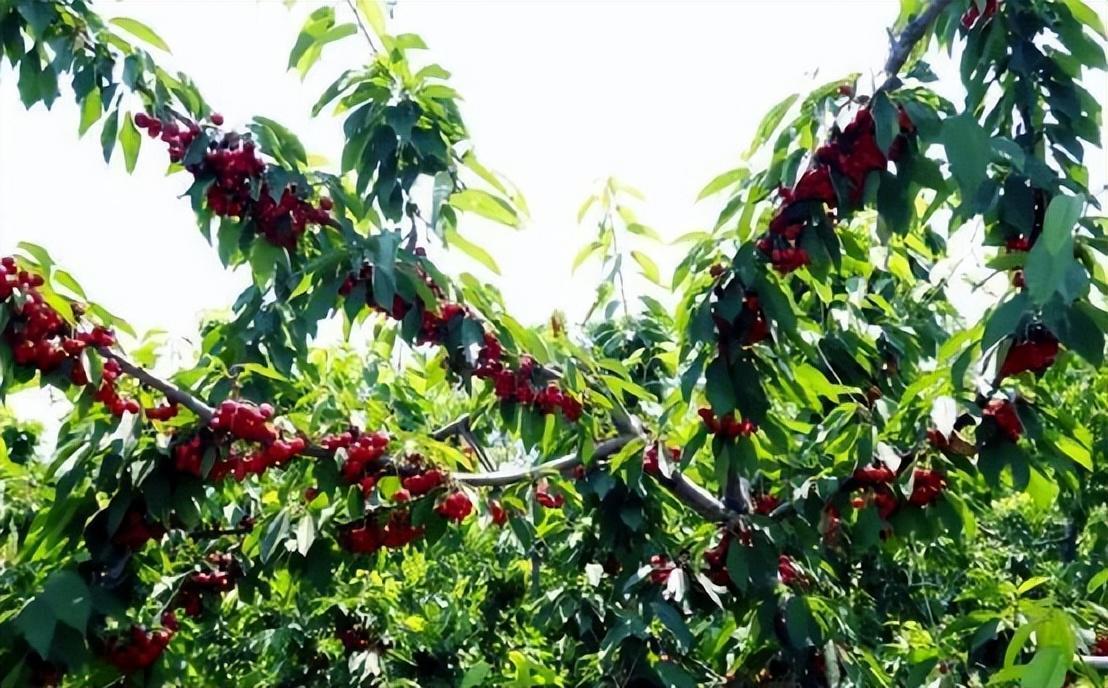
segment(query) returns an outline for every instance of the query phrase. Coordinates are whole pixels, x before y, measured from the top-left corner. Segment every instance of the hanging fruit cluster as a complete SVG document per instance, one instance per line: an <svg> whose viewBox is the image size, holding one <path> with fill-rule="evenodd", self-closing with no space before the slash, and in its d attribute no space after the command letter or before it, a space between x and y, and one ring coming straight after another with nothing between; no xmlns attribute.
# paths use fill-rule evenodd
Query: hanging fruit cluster
<svg viewBox="0 0 1108 688"><path fill-rule="evenodd" d="M584 411L580 401L554 383L540 384L535 360L528 355L519 356L518 365L514 367L507 361L503 347L495 333L484 331L473 369L474 377L492 382L495 395L502 401L522 404L548 416L559 411L568 422L576 422ZM373 265L363 265L356 274L349 274L339 289L340 295L348 296L360 285L365 284L367 305L396 320L403 320L413 307L422 308L420 328L416 337L416 344L444 345L455 326L464 318L475 319L464 305L443 300L442 290L422 271L421 277L441 303L436 311L424 308L421 304L413 305L398 295L394 295L391 311L384 309L373 299ZM418 248L417 255L422 255Z"/></svg>
<svg viewBox="0 0 1108 688"><path fill-rule="evenodd" d="M738 437L747 437L757 432L758 428L757 424L748 419L737 420L733 412L718 418L711 408L700 408L698 413L709 433L713 435L717 435L726 439L734 439Z"/></svg>
<svg viewBox="0 0 1108 688"><path fill-rule="evenodd" d="M392 509L383 523L377 514L371 514L360 520L341 526L338 530L338 542L343 549L352 553L363 554L375 553L382 548L399 549L424 535L424 527L414 527L411 523L410 515L405 509Z"/></svg>
<svg viewBox="0 0 1108 688"><path fill-rule="evenodd" d="M45 298L41 290L45 283L43 276L20 270L14 257L8 256L0 259L0 302L10 306L10 316L4 330L4 337L11 348L14 361L17 365L30 367L44 374L62 371L74 385L83 386L91 383L82 356L86 348L110 347L116 343L114 333L107 328L95 326L83 331L76 331ZM116 383L122 371L117 361L110 359L104 362L100 385L94 395L95 399L105 404L113 415L121 416L125 413L137 414L141 409L136 401L122 397L118 392ZM82 314L82 306L71 302L70 307L76 316Z"/></svg>
<svg viewBox="0 0 1108 688"><path fill-rule="evenodd" d="M1013 339L998 372L998 380L1025 372L1031 372L1037 376L1043 374L1054 362L1060 350L1059 340L1044 325L1037 323L1028 328L1024 334Z"/></svg>
<svg viewBox="0 0 1108 688"><path fill-rule="evenodd" d="M240 482L252 475L260 475L270 468L284 466L307 447L307 441L301 437L282 439L276 427L270 422L274 412L269 404L255 405L247 401L225 400L220 406L206 428L174 447L174 466L178 471L219 483L229 475ZM203 472L205 456L210 456L211 465L207 473ZM227 456L220 456L220 447L229 447Z"/></svg>
<svg viewBox="0 0 1108 688"><path fill-rule="evenodd" d="M197 182L208 183L205 199L208 209L218 217L232 217L252 222L254 230L272 244L293 250L310 225L330 225L333 221L330 214L333 204L329 198L321 198L316 206L306 197L311 189L299 189L296 184L287 184L279 188L271 188L266 173L269 166L260 158L250 135L219 130L223 117L217 114L211 115L209 125L186 120L182 125L174 119L162 120L139 112L134 118L135 126L145 130L151 138L158 138L167 143L171 162L184 164ZM206 146L202 154L193 156L191 149L198 144Z"/></svg>
<svg viewBox="0 0 1108 688"><path fill-rule="evenodd" d="M782 203L770 223L768 232L757 241L756 247L779 273L786 274L809 264L810 256L802 245L806 229L833 221L826 208L837 208L843 215L860 203L867 175L871 172L886 169L889 159L896 159L905 148L904 136L914 132L914 127L903 108L899 112L900 134L890 147L888 159L877 144L875 120L867 108L861 108L853 121L840 131L834 131L828 142L816 151L809 167L791 189L781 188L779 192ZM851 207L840 207L840 195L836 188L842 189L842 201Z"/></svg>

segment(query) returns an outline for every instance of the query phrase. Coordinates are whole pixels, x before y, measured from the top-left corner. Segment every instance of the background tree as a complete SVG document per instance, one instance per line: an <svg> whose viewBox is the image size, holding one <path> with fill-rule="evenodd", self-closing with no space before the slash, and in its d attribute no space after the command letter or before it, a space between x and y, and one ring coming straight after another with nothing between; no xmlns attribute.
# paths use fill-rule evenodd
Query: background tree
<svg viewBox="0 0 1108 688"><path fill-rule="evenodd" d="M634 190L611 179L581 209L598 231L576 261L599 260L604 277L587 322L526 327L509 316L493 286L439 272L424 249L437 241L487 263L491 255L457 231L460 212L519 227L527 211L520 192L477 160L444 68L415 59L425 47L417 35L389 35L382 10L370 1L314 11L291 50L289 66L306 73L333 40L368 40L370 63L341 73L313 109L341 113L346 141L339 169L317 169L292 131L263 116L234 132L185 75L168 73L147 48L165 49L155 30L131 19L101 20L85 2L0 1L0 36L26 106L57 99L64 78L81 106L81 131L99 125L105 159L119 152L133 169L144 134L161 142L203 231L227 267L248 266L254 279L225 317L204 322L194 361L167 378L153 375L160 346L90 299L44 249L29 243L3 262L0 359L4 391L51 384L74 402L50 462L25 460L36 435L5 419L1 496L0 685L509 685L825 686L1098 685L1105 619L1104 405L1104 230L1082 161L1099 142L1100 106L1081 76L1105 65L1100 18L1080 0L904 1L882 82L870 92L848 77L777 104L760 125L744 165L712 179L701 196L726 195L716 228L681 238L688 253L668 281L647 252L656 235L633 214ZM935 265L962 226L980 227L1010 290L979 322L962 322ZM924 55L930 43L961 52L962 103L938 96ZM331 317L368 336L368 349L312 346L320 323ZM676 309L628 293L621 272L632 265L680 299Z"/></svg>

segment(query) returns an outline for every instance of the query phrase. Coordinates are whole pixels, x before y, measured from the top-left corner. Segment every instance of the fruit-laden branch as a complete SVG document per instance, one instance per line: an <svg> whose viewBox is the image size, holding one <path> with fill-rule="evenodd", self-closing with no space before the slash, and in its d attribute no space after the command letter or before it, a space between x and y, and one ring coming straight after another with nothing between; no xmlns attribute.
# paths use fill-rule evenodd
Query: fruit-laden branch
<svg viewBox="0 0 1108 688"><path fill-rule="evenodd" d="M198 416L203 423L209 423L215 414L215 409L191 394L173 385L154 376L144 369L133 364L120 355L106 347L101 347L97 350L104 358L114 360L123 372L137 380L144 385L162 392L169 401L185 407Z"/></svg>
<svg viewBox="0 0 1108 688"><path fill-rule="evenodd" d="M580 455L572 454L533 467L478 473L454 472L451 477L457 482L476 487L498 487L536 479L542 475L569 470L581 464ZM101 355L117 362L123 372L149 387L163 393L169 401L188 408L207 424L215 415L215 409L188 392L153 375L107 347L100 347ZM658 482L694 511L710 521L726 521L737 515L709 492L676 471L670 477L656 476ZM623 424L634 430L602 442L596 447L593 457L595 462L604 462L622 450L627 444L640 436L637 421L628 417ZM441 441L450 437L471 435L471 416L466 414L429 434L430 438ZM310 443L300 454L316 458L331 458L335 451Z"/></svg>
<svg viewBox="0 0 1108 688"><path fill-rule="evenodd" d="M910 55L915 46L926 34L928 28L945 8L951 4L952 0L931 0L930 4L917 16L905 26L899 35L892 39L890 53L884 67L886 79L878 89L878 92L892 90L898 87L901 82L898 74Z"/></svg>
<svg viewBox="0 0 1108 688"><path fill-rule="evenodd" d="M681 502L706 519L712 521L727 521L737 516L736 512L729 509L720 500L679 472L675 472L670 476L654 475L655 479L678 498ZM455 473L451 476L459 482L474 486L504 486L523 481L534 480L545 474L568 471L582 464L579 454L571 454L536 466L483 473ZM602 442L597 446L593 455L593 461L600 464L620 452L629 442L641 437L636 434L625 434Z"/></svg>

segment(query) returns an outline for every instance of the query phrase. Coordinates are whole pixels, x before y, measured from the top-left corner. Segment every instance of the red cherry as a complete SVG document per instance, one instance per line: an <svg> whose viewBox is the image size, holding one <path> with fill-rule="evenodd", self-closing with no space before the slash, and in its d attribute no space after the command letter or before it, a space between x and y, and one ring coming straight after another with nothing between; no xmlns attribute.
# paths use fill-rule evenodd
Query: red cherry
<svg viewBox="0 0 1108 688"><path fill-rule="evenodd" d="M224 117L219 113L212 113L209 118L212 123L217 126L221 126L224 122Z"/></svg>

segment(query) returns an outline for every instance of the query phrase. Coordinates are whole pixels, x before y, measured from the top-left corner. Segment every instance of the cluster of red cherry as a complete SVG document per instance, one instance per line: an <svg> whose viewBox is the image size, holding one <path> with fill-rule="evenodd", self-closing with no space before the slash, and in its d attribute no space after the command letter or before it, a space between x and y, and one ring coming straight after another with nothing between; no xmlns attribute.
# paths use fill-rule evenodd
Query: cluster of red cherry
<svg viewBox="0 0 1108 688"><path fill-rule="evenodd" d="M379 523L376 516L370 515L363 519L340 527L338 531L338 541L341 547L349 552L366 554L376 552L383 547L392 549L401 548L424 535L424 528L412 526L409 513L403 509L393 509L384 523Z"/></svg>
<svg viewBox="0 0 1108 688"><path fill-rule="evenodd" d="M552 382L538 389L534 384L534 377L537 367L533 358L527 355L520 356L517 368L513 369L498 356L502 350L498 340L490 333L486 333L484 346L479 352L475 376L492 381L495 395L503 401L510 401L530 406L543 414L553 414L559 410L568 422L577 422L583 410L582 403Z"/></svg>
<svg viewBox="0 0 1108 688"><path fill-rule="evenodd" d="M117 387L117 381L122 373L120 365L116 360L110 359L104 362L100 387L96 391L94 398L105 405L114 416L121 416L126 412L138 415L140 407L136 400L123 398L119 393Z"/></svg>
<svg viewBox="0 0 1108 688"><path fill-rule="evenodd" d="M508 520L508 512L497 499L490 499L488 502L488 509L492 522L498 526L502 526L506 524Z"/></svg>
<svg viewBox="0 0 1108 688"><path fill-rule="evenodd" d="M965 13L961 16L961 25L967 30L972 29L979 24L983 24L993 17L998 10L999 0L984 0L984 6L982 10L978 10L977 0L973 0Z"/></svg>
<svg viewBox="0 0 1108 688"><path fill-rule="evenodd" d="M69 365L69 379L74 384L82 386L89 384L90 380L80 356L87 347L109 347L115 344L114 334L107 328L97 326L88 331L75 332L55 309L47 303L39 290L46 283L43 277L18 268L15 258L8 256L0 259L0 301L5 301L18 292L23 302L16 307L4 333L13 353L15 364L23 366L32 366L43 373L49 373L65 365ZM136 401L122 398L117 392L115 382L121 373L118 362L110 359L105 361L101 384L93 398L104 403L114 415L121 416L126 412L137 414L140 409ZM79 304L70 304L76 314L82 313Z"/></svg>
<svg viewBox="0 0 1108 688"><path fill-rule="evenodd" d="M1009 348L998 373L998 380L1007 377L1029 371L1039 376L1048 369L1054 362L1060 350L1059 342L1052 332L1044 326L1037 324L1029 329L1025 336L1014 341Z"/></svg>
<svg viewBox="0 0 1108 688"><path fill-rule="evenodd" d="M734 439L741 436L746 437L758 431L758 425L749 419L737 420L733 412L720 418L709 408L702 408L698 410L698 414L704 423L710 434L717 435L727 439Z"/></svg>
<svg viewBox="0 0 1108 688"><path fill-rule="evenodd" d="M762 492L764 493L758 493L752 496L752 506L754 514L765 515L769 515L781 504L781 500L776 496L770 493Z"/></svg>
<svg viewBox="0 0 1108 688"><path fill-rule="evenodd" d="M370 647L370 636L367 630L359 624L341 627L336 629L335 636L340 640L347 655L366 650Z"/></svg>
<svg viewBox="0 0 1108 688"><path fill-rule="evenodd" d="M179 412L179 407L177 403L172 401L153 407L144 409L144 415L150 420L167 421L177 416Z"/></svg>
<svg viewBox="0 0 1108 688"><path fill-rule="evenodd" d="M653 443L644 450L642 462L642 468L643 472L655 476L661 474L659 462L659 453L657 443ZM676 464L680 462L681 448L674 446L666 447L666 452L669 456L669 462Z"/></svg>
<svg viewBox="0 0 1108 688"><path fill-rule="evenodd" d="M369 496L376 484L376 465L386 452L390 441L388 433L384 431L363 434L355 429L343 433L325 436L320 442L323 447L334 452L343 448L346 452L346 458L341 469L342 479L348 484L359 484L364 495Z"/></svg>
<svg viewBox="0 0 1108 688"><path fill-rule="evenodd" d="M551 494L549 482L545 479L540 479L537 484L534 491L535 498L538 503L545 508L554 509L559 509L563 507L565 502L565 496L562 494Z"/></svg>
<svg viewBox="0 0 1108 688"><path fill-rule="evenodd" d="M668 580L673 571L677 568L677 565L673 562L664 554L656 554L651 556L650 561L651 570L649 574L650 582L660 585L664 585Z"/></svg>
<svg viewBox="0 0 1108 688"><path fill-rule="evenodd" d="M505 360L503 347L494 333L485 331L474 369L474 375L480 379L492 381L497 399L531 406L543 414L551 414L560 410L568 422L576 422L584 411L581 402L552 382L538 389L534 384L535 362L530 356L522 355L515 370ZM420 329L416 339L417 343L440 345L445 342L453 319L468 315L466 307L455 302L443 301L437 312L429 310L422 311ZM348 276L338 290L342 296L349 295L361 283L365 283L367 288L366 302L373 308L397 320L403 319L413 306L398 295L394 296L392 311L387 311L375 303L372 293L373 266L363 265L357 273ZM425 274L424 280L440 300L444 297L442 290ZM425 254L418 248L417 255Z"/></svg>
<svg viewBox="0 0 1108 688"><path fill-rule="evenodd" d="M216 112L209 117L211 125L204 125L210 140L201 161L185 165L195 179L212 180L206 194L207 207L217 216L253 219L255 227L270 243L293 250L309 224L324 225L331 222L330 213L333 205L329 197L320 198L318 207L300 196L294 183L274 194L265 180L266 164L257 154L256 147L249 135L220 131L217 127L223 123L223 117ZM134 119L136 126L145 130L153 138L159 137L167 143L171 162L180 162L185 158L188 148L201 133L201 125L189 120L183 126L172 120L161 120L139 112Z"/></svg>
<svg viewBox="0 0 1108 688"><path fill-rule="evenodd" d="M406 458L406 466L401 468L402 472L411 471L415 472L404 476L401 480L402 488L393 494L393 500L399 502L406 502L413 498L425 495L445 484L448 476L442 471L433 467L427 468L424 464L423 457L418 454L409 454Z"/></svg>
<svg viewBox="0 0 1108 688"><path fill-rule="evenodd" d="M712 318L722 347L733 341L737 341L744 346L752 346L768 338L770 334L768 321L760 304L760 300L756 292L748 291L743 295L743 306L737 314L729 318L721 314L721 302L728 297L722 284L714 288L717 299L712 312Z"/></svg>
<svg viewBox="0 0 1108 688"><path fill-rule="evenodd" d="M173 609L182 609L188 616L195 618L203 612L204 599L231 591L235 586L242 572L239 564L230 553L216 552L208 555L206 561L208 565L206 570L195 571L188 576L178 591L173 601Z"/></svg>
<svg viewBox="0 0 1108 688"><path fill-rule="evenodd" d="M255 405L246 401L224 400L207 426L213 435L209 438L199 433L174 447L175 470L218 483L229 476L240 482L252 475L260 475L270 468L284 466L307 447L307 441L301 437L282 439L270 420L275 410L268 404ZM259 445L244 453L232 450L228 456L215 459L206 476L203 473L204 454L214 445L239 441Z"/></svg>
<svg viewBox="0 0 1108 688"><path fill-rule="evenodd" d="M812 216L813 203L835 209L839 203L832 177L843 180L850 202L856 205L861 199L868 173L887 168L888 159L877 144L875 122L868 108L860 108L853 121L840 132L833 132L830 141L816 150L811 164L792 189L780 188L782 204L770 223L768 233L758 240L756 246L770 261L776 271L784 275L806 265L811 260L806 250L800 246L800 240ZM899 113L900 136L891 145L889 157L895 160L904 151L905 142L902 135L911 133L916 129L902 108Z"/></svg>
<svg viewBox="0 0 1108 688"><path fill-rule="evenodd" d="M166 626L163 621L163 628L152 631L141 625L132 625L126 638L121 635L110 636L105 642L102 652L102 657L122 673L129 674L147 669L155 663L164 651L177 630ZM175 625L175 619L169 616L168 620Z"/></svg>
<svg viewBox="0 0 1108 688"><path fill-rule="evenodd" d="M113 543L130 551L138 551L150 540L159 540L166 532L165 527L156 521L150 522L145 504L140 501L135 501L129 506L112 538Z"/></svg>
<svg viewBox="0 0 1108 688"><path fill-rule="evenodd" d="M1012 442L1017 442L1022 434L1022 425L1014 404L1008 398L995 398L988 401L982 412L983 417L991 420L1001 432L1004 437Z"/></svg>
<svg viewBox="0 0 1108 688"><path fill-rule="evenodd" d="M457 490L449 494L436 508L436 512L445 519L459 523L463 521L473 510L473 504L468 495L461 491Z"/></svg>
<svg viewBox="0 0 1108 688"><path fill-rule="evenodd" d="M888 520L900 506L900 502L890 486L895 480L896 474L884 464L862 467L855 470L853 478L862 494L853 496L850 504L858 510L872 503L882 518ZM908 503L920 507L926 507L936 502L947 487L946 477L934 469L915 468L913 472L912 487L907 499Z"/></svg>

